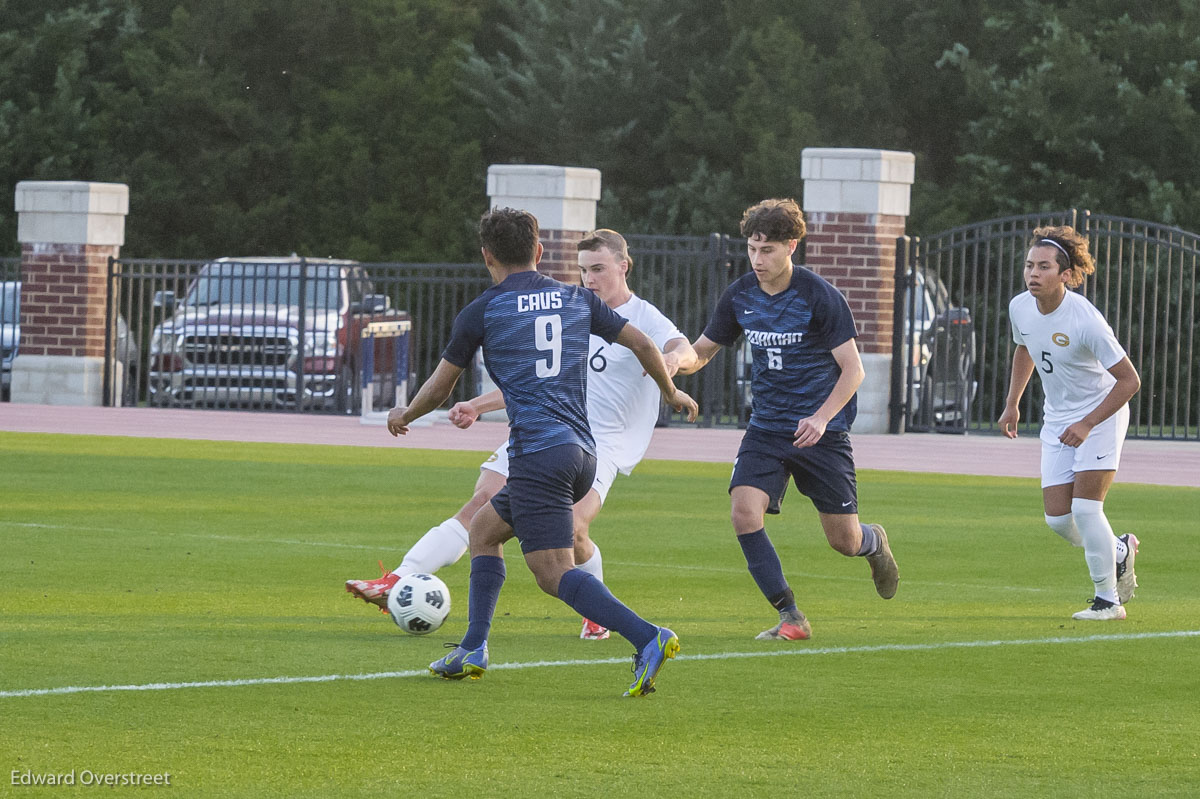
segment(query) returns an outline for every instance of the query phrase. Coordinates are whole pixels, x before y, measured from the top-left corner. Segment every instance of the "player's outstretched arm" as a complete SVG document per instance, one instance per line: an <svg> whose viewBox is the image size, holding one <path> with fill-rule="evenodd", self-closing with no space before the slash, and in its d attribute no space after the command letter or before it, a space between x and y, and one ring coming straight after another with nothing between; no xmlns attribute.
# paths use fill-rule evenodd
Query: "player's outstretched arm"
<svg viewBox="0 0 1200 799"><path fill-rule="evenodd" d="M667 342L663 350L664 358L668 372L672 377L677 374L688 374L695 371L698 358L695 350L686 338L676 338Z"/></svg>
<svg viewBox="0 0 1200 799"><path fill-rule="evenodd" d="M467 429L481 416L485 413L506 408L506 403L501 391L497 389L467 401L456 403L448 413L448 420L457 427L461 429Z"/></svg>
<svg viewBox="0 0 1200 799"><path fill-rule="evenodd" d="M411 423L437 408L448 399L463 370L443 358L433 373L413 398L411 405L393 408L388 414L387 429L394 436L407 434Z"/></svg>
<svg viewBox="0 0 1200 799"><path fill-rule="evenodd" d="M666 403L676 410L686 414L689 422L694 421L698 412L697 403L690 396L676 388L668 371L662 355L652 340L632 324L625 324L615 342L626 347L634 353L646 372L658 385Z"/></svg>
<svg viewBox="0 0 1200 799"><path fill-rule="evenodd" d="M678 374L685 375L695 373L705 366L716 354L722 347L702 334L691 346L696 359L691 363L686 365L681 362Z"/></svg>
<svg viewBox="0 0 1200 799"><path fill-rule="evenodd" d="M1014 352L1011 368L1009 385L1005 403L1005 408L997 422L1003 434L1007 437L1014 440L1017 436L1017 427L1020 417L1018 405L1021 397L1031 377L1035 367L1032 357L1024 345L1018 345Z"/></svg>

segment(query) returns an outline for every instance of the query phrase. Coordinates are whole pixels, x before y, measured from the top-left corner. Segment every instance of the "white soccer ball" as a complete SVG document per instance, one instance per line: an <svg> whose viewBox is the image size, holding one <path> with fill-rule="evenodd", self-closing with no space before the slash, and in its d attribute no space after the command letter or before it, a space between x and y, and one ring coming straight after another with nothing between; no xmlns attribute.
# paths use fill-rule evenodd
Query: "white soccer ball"
<svg viewBox="0 0 1200 799"><path fill-rule="evenodd" d="M432 574L414 573L401 578L393 587L388 596L387 609L394 622L405 632L415 635L425 635L438 629L446 619L451 609L451 599L449 589L442 580Z"/></svg>

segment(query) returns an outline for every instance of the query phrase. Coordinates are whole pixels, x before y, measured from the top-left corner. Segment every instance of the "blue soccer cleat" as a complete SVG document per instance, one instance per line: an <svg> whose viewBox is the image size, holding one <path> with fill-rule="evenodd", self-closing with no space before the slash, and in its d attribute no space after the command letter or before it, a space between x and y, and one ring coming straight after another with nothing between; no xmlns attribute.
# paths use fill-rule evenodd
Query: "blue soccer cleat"
<svg viewBox="0 0 1200 799"><path fill-rule="evenodd" d="M489 661L488 650L486 640L479 648L469 650L454 644L446 644L447 647L453 647L453 651L441 659L430 664L429 671L433 674L449 680L458 680L468 677L473 680L481 678L488 667Z"/></svg>
<svg viewBox="0 0 1200 799"><path fill-rule="evenodd" d="M667 659L673 659L681 648L677 635L668 628L659 627L655 638L644 646L640 653L635 654L632 669L635 679L624 695L634 697L644 696L655 691L654 682L658 673Z"/></svg>

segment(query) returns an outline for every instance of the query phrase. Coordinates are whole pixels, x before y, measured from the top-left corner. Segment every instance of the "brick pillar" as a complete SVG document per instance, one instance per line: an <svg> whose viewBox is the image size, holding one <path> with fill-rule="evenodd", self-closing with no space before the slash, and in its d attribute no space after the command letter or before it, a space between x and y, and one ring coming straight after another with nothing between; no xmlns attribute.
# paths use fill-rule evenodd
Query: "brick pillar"
<svg viewBox="0 0 1200 799"><path fill-rule="evenodd" d="M108 258L117 256L124 241L124 224L128 209L128 187L122 184L64 181L22 181L16 186L15 207L18 217L18 239L22 246L20 323L21 329L19 356L14 360L11 401L58 405L102 405Z"/></svg>
<svg viewBox="0 0 1200 799"><path fill-rule="evenodd" d="M491 165L488 170L487 187L490 207L510 207L530 212L538 219L544 252L539 271L560 281L576 284L580 282L576 245L584 233L595 228L597 203L600 197L601 172L590 168L535 165Z"/></svg>
<svg viewBox="0 0 1200 799"><path fill-rule="evenodd" d="M846 296L860 332L858 342L867 375L858 393L858 419L853 428L859 432L880 433L887 432L891 360L895 257L895 239L904 234L915 160L913 153L870 149L830 148L807 148L802 151L803 203L808 227L806 265L828 280Z"/></svg>

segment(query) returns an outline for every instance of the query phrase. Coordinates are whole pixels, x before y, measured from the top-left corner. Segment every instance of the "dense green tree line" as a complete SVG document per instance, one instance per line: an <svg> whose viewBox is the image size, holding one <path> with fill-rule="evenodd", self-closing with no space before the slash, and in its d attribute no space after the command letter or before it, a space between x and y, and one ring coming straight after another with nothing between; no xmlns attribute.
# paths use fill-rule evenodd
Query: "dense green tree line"
<svg viewBox="0 0 1200 799"><path fill-rule="evenodd" d="M171 257L296 252L377 260L459 260L473 257L471 225L485 204L484 177L488 163L515 162L594 166L604 171L600 222L636 232L695 233L734 229L740 209L765 195L801 193L800 151L809 146L879 147L913 151L918 157L910 231L927 233L979 218L1072 206L1200 228L1199 119L1200 9L1186 1L872 0L769 2L765 0L593 0L360 0L338 4L315 0L0 0L0 187L25 179L82 179L126 182L132 191L126 254ZM0 241L15 241L13 206L0 202Z"/></svg>
<svg viewBox="0 0 1200 799"><path fill-rule="evenodd" d="M368 259L418 259L457 256L480 208L484 169L473 111L457 89L462 47L479 30L479 12L471 3L430 0L359 0L345 4L311 0L203 0L174 3L143 0L21 0L0 5L0 161L8 187L23 179L86 179L129 183L131 198L126 254L174 257L297 252ZM5 212L3 238L13 241L15 221Z"/></svg>

